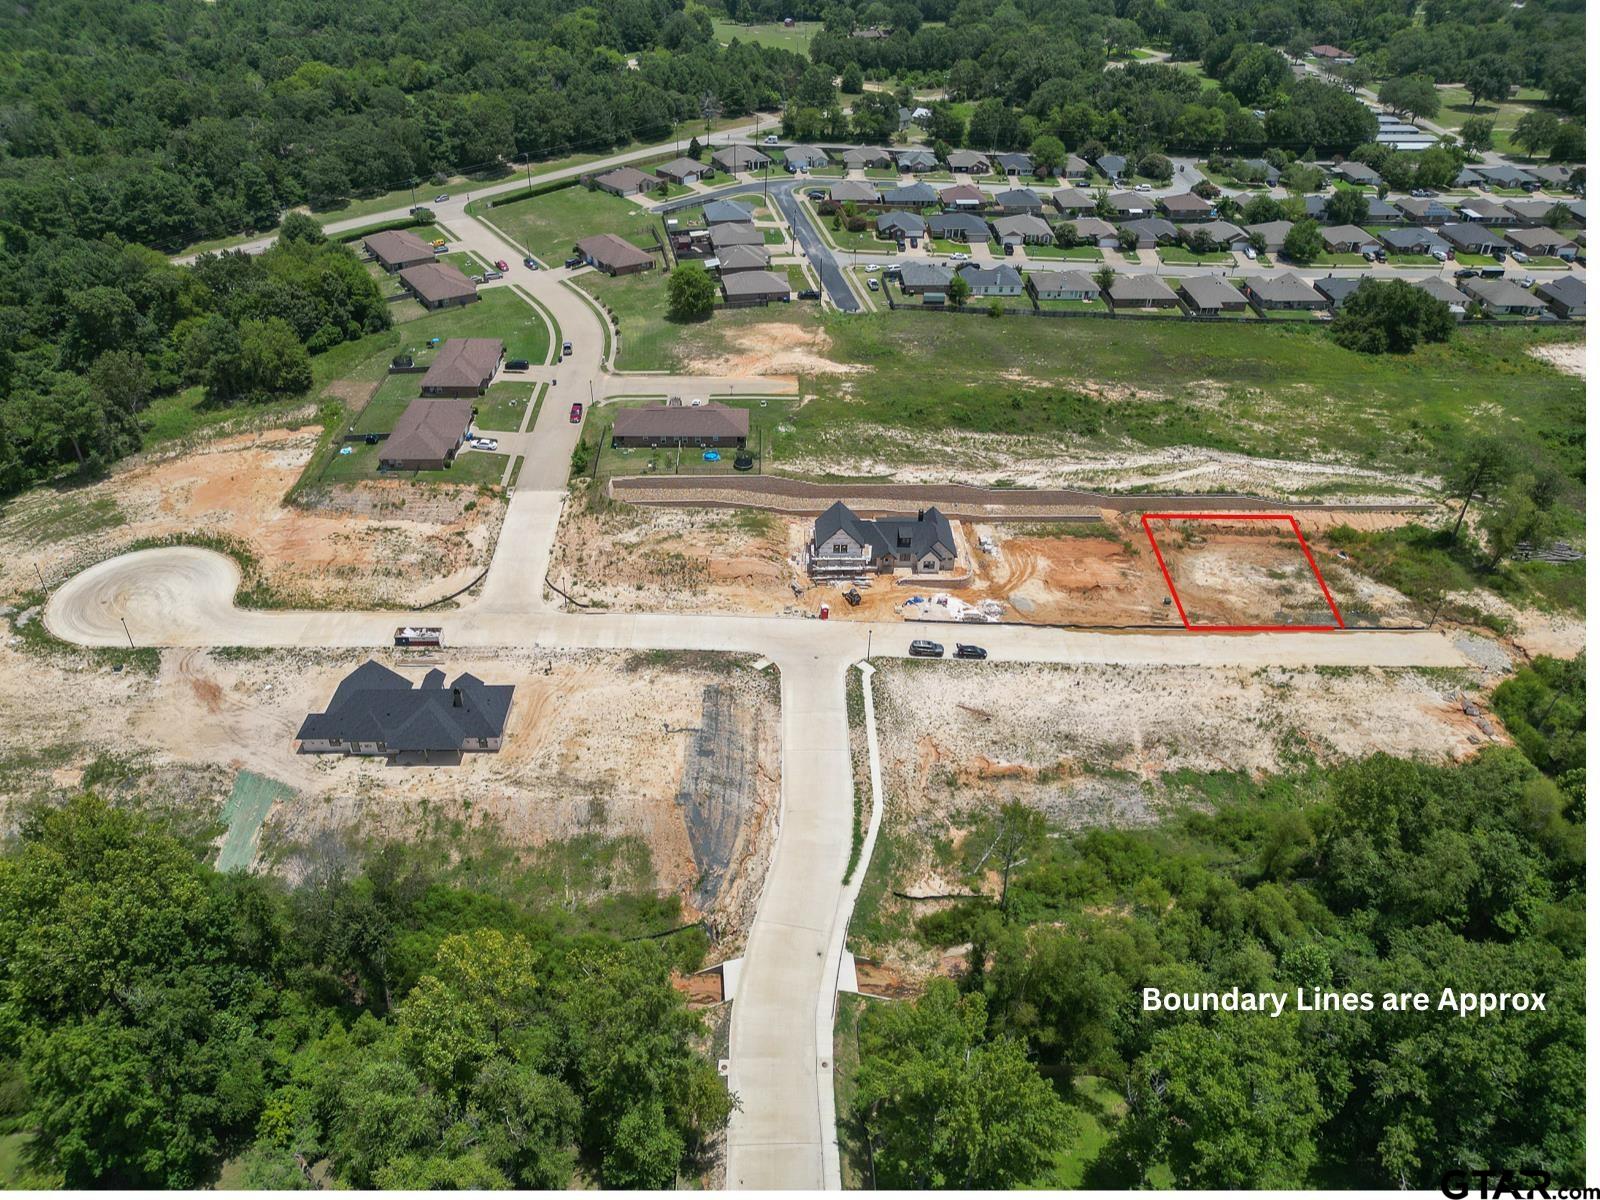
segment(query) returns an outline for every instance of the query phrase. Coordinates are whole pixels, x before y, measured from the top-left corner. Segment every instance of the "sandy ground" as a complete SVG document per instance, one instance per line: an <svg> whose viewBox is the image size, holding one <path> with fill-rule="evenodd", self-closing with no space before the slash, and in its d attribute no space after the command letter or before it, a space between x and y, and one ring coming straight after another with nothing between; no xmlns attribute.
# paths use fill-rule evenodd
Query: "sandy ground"
<svg viewBox="0 0 1600 1200"><path fill-rule="evenodd" d="M1558 370L1568 374L1580 377L1586 377L1586 342L1549 344L1532 346L1528 349L1528 353Z"/></svg>
<svg viewBox="0 0 1600 1200"><path fill-rule="evenodd" d="M946 663L881 663L873 680L887 799L886 828L898 848L892 890L926 898L970 893L973 881L945 866L941 846L959 845L976 817L1013 798L1037 807L1061 825L1072 826L1144 824L1157 820L1169 803L1172 771L1274 773L1309 755L1329 763L1384 752L1438 762L1463 759L1482 745L1507 740L1492 718L1467 716L1460 696L1481 697L1503 676L1493 671L1151 669L1118 667ZM937 955L894 946L857 946L855 951L928 972L938 969ZM884 903L921 912L940 901L890 898Z"/></svg>
<svg viewBox="0 0 1600 1200"><path fill-rule="evenodd" d="M265 583L286 602L315 607L427 604L466 585L486 566L505 510L498 492L457 486L378 481L322 489L304 504L286 505L283 499L311 456L319 430L306 427L224 437L193 453L134 464L99 483L69 491L35 490L0 509L0 595L37 586L38 572L53 583L137 540L201 532L226 535L245 542L262 565Z"/></svg>
<svg viewBox="0 0 1600 1200"><path fill-rule="evenodd" d="M726 881L705 915L722 943L737 945L752 914L770 851L780 772L776 680L750 669L598 652L485 654L452 650L440 655L385 653L379 659L419 678L428 664L518 686L504 750L469 756L457 766L396 766L379 759L296 754L291 740L306 713L322 710L339 679L367 656L357 653L164 651L159 676L113 671L74 655L48 659L0 645L0 728L30 730L33 744L53 750L36 759L20 747L0 751L0 825L13 826L21 801L70 793L99 755L141 762L164 793L177 793L201 815L215 819L239 769L258 771L295 789L295 799L274 805L264 825L260 863L294 878L305 851L332 836L407 840L461 826L494 826L499 844L531 849L580 834L639 838L650 847L657 888L684 896L689 912L701 870L693 860L680 788L689 746L710 686L729 689L735 728L753 745L755 767L738 798L742 811Z"/></svg>
<svg viewBox="0 0 1600 1200"><path fill-rule="evenodd" d="M780 376L854 373L864 368L830 359L831 340L825 331L783 322L769 322L745 327L726 334L727 349L723 353L691 355L680 365L680 374L714 376Z"/></svg>

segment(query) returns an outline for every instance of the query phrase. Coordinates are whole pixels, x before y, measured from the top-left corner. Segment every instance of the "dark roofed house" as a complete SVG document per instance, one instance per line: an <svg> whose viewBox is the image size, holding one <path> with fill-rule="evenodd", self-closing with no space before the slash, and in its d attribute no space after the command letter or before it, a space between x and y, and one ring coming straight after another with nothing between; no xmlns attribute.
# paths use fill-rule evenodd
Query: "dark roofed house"
<svg viewBox="0 0 1600 1200"><path fill-rule="evenodd" d="M1247 233L1235 224L1225 220L1213 220L1192 226L1190 232L1197 234L1203 233L1210 238L1214 244L1231 248L1241 245L1249 239Z"/></svg>
<svg viewBox="0 0 1600 1200"><path fill-rule="evenodd" d="M430 262L401 270L398 277L401 283L426 309L435 310L469 304L479 299L476 287L468 277L452 264L445 262Z"/></svg>
<svg viewBox="0 0 1600 1200"><path fill-rule="evenodd" d="M771 160L763 153L749 146L731 145L715 151L712 156L712 162L729 174L759 170L769 165Z"/></svg>
<svg viewBox="0 0 1600 1200"><path fill-rule="evenodd" d="M804 145L796 145L788 148L785 152L786 163L801 168L809 168L826 166L829 160L826 152L819 147Z"/></svg>
<svg viewBox="0 0 1600 1200"><path fill-rule="evenodd" d="M660 180L633 167L621 167L595 177L593 181L596 187L611 194L622 196L640 194L654 189L660 185Z"/></svg>
<svg viewBox="0 0 1600 1200"><path fill-rule="evenodd" d="M652 256L613 233L604 233L585 238L576 243L575 249L587 264L613 276L630 274L650 269L655 265Z"/></svg>
<svg viewBox="0 0 1600 1200"><path fill-rule="evenodd" d="M815 522L808 555L808 568L813 575L839 577L871 572L890 573L898 566L919 574L948 572L954 567L957 547L950 523L936 507L918 511L917 516L889 516L873 520L859 517L841 501L830 506Z"/></svg>
<svg viewBox="0 0 1600 1200"><path fill-rule="evenodd" d="M1507 164L1491 166L1479 166L1475 168L1484 183L1505 188L1524 188L1537 182L1533 176L1520 168Z"/></svg>
<svg viewBox="0 0 1600 1200"><path fill-rule="evenodd" d="M1266 310L1326 310L1329 306L1329 299L1297 275L1286 272L1278 275L1249 277L1242 280L1244 293L1257 307Z"/></svg>
<svg viewBox="0 0 1600 1200"><path fill-rule="evenodd" d="M1096 217L1081 217L1063 223L1070 227L1078 239L1090 241L1101 248L1111 248L1117 246L1117 229L1111 223Z"/></svg>
<svg viewBox="0 0 1600 1200"><path fill-rule="evenodd" d="M939 163L931 150L919 147L902 150L896 153L896 161L900 171L912 173L934 171Z"/></svg>
<svg viewBox="0 0 1600 1200"><path fill-rule="evenodd" d="M420 390L424 396L479 396L485 392L504 355L503 343L499 339L477 338L453 338L445 341L420 381Z"/></svg>
<svg viewBox="0 0 1600 1200"><path fill-rule="evenodd" d="M410 267L433 262L435 258L435 251L431 245L410 230L389 230L371 234L363 240L363 246L386 272L392 273Z"/></svg>
<svg viewBox="0 0 1600 1200"><path fill-rule="evenodd" d="M446 688L442 672L432 671L416 689L404 676L370 660L342 680L324 712L307 715L296 736L301 752L420 757L421 761L457 762L463 753L500 750L515 690L514 685L490 685L465 672Z"/></svg>
<svg viewBox="0 0 1600 1200"><path fill-rule="evenodd" d="M1482 177L1474 168L1464 166L1459 171L1453 182L1453 187L1462 188L1477 186L1483 182Z"/></svg>
<svg viewBox="0 0 1600 1200"><path fill-rule="evenodd" d="M1124 156L1113 154L1106 154L1099 157L1095 164L1098 170L1114 182L1120 181L1127 171L1128 163Z"/></svg>
<svg viewBox="0 0 1600 1200"><path fill-rule="evenodd" d="M1375 197L1368 198L1367 220L1369 224L1378 225L1399 223L1404 219L1400 210L1386 199Z"/></svg>
<svg viewBox="0 0 1600 1200"><path fill-rule="evenodd" d="M770 265L770 256L765 246L747 245L732 245L717 251L714 259L708 261L708 267L712 262L720 274L724 275L751 270L767 270Z"/></svg>
<svg viewBox="0 0 1600 1200"><path fill-rule="evenodd" d="M1197 221L1209 219L1214 213L1214 206L1212 202L1191 192L1164 197L1159 202L1162 210L1168 218L1174 221Z"/></svg>
<svg viewBox="0 0 1600 1200"><path fill-rule="evenodd" d="M1051 199L1059 211L1070 216L1093 212L1096 206L1095 200L1081 189L1074 187L1064 187L1052 193Z"/></svg>
<svg viewBox="0 0 1600 1200"><path fill-rule="evenodd" d="M1534 292L1543 299L1561 316L1568 318L1582 317L1586 315L1586 290L1585 281L1572 275L1563 275L1556 279L1543 281L1535 286Z"/></svg>
<svg viewBox="0 0 1600 1200"><path fill-rule="evenodd" d="M730 223L718 224L711 229L711 239L714 247L719 251L738 245L760 246L766 244L763 232L751 223Z"/></svg>
<svg viewBox="0 0 1600 1200"><path fill-rule="evenodd" d="M1527 255L1560 258L1569 261L1577 257L1578 246L1572 239L1547 228L1506 230L1505 236L1508 242Z"/></svg>
<svg viewBox="0 0 1600 1200"><path fill-rule="evenodd" d="M1025 244L1048 245L1054 242L1053 230L1041 217L1029 214L997 217L991 224L996 237L1004 245Z"/></svg>
<svg viewBox="0 0 1600 1200"><path fill-rule="evenodd" d="M721 275L721 283L726 303L731 307L757 305L789 299L791 292L791 286L787 275L769 271L756 270Z"/></svg>
<svg viewBox="0 0 1600 1200"><path fill-rule="evenodd" d="M470 399L434 399L421 398L412 401L400 416L389 436L380 443L378 452L379 468L385 470L443 470L451 464L459 447L469 434L474 405Z"/></svg>
<svg viewBox="0 0 1600 1200"><path fill-rule="evenodd" d="M1153 274L1120 274L1109 289L1109 298L1116 308L1162 308L1179 306L1179 297L1162 279Z"/></svg>
<svg viewBox="0 0 1600 1200"><path fill-rule="evenodd" d="M717 199L706 203L703 210L705 222L709 226L731 223L738 224L754 223L751 207L737 201L726 199Z"/></svg>
<svg viewBox="0 0 1600 1200"><path fill-rule="evenodd" d="M846 150L843 155L843 164L847 170L883 169L894 165L894 161L888 150L875 147L860 147Z"/></svg>
<svg viewBox="0 0 1600 1200"><path fill-rule="evenodd" d="M1351 183L1362 186L1376 186L1381 183L1381 176L1372 167L1354 160L1341 163L1332 168L1333 174Z"/></svg>
<svg viewBox="0 0 1600 1200"><path fill-rule="evenodd" d="M883 201L887 206L908 209L918 209L935 205L939 203L939 193L928 183L919 181L914 183L891 189L884 194Z"/></svg>
<svg viewBox="0 0 1600 1200"><path fill-rule="evenodd" d="M1008 214L1037 214L1043 211L1043 201L1035 191L1026 187L1005 190L997 194L994 199L997 206Z"/></svg>
<svg viewBox="0 0 1600 1200"><path fill-rule="evenodd" d="M1327 207L1330 196L1323 194L1309 194L1302 197L1302 202L1306 217L1321 222L1325 220Z"/></svg>
<svg viewBox="0 0 1600 1200"><path fill-rule="evenodd" d="M1489 314L1529 316L1542 312L1547 308L1546 303L1530 291L1526 290L1507 280L1475 278L1464 281L1463 290L1477 301Z"/></svg>
<svg viewBox="0 0 1600 1200"><path fill-rule="evenodd" d="M907 211L881 213L876 219L876 228L880 237L889 237L898 241L913 238L920 239L926 235L926 222L920 214Z"/></svg>
<svg viewBox="0 0 1600 1200"><path fill-rule="evenodd" d="M1465 314L1465 309L1470 301L1466 295L1447 282L1435 276L1430 276L1415 282L1413 286L1426 294L1447 304L1453 316L1460 320Z"/></svg>
<svg viewBox="0 0 1600 1200"><path fill-rule="evenodd" d="M1474 223L1447 223L1439 229L1439 236L1461 252L1482 255L1489 255L1507 250L1506 238L1493 229Z"/></svg>
<svg viewBox="0 0 1600 1200"><path fill-rule="evenodd" d="M1123 230L1133 232L1137 239L1137 248L1151 248L1176 241L1179 236L1179 231L1173 223L1163 218L1151 217L1142 219L1129 221L1122 225Z"/></svg>
<svg viewBox="0 0 1600 1200"><path fill-rule="evenodd" d="M1360 227L1352 225L1328 226L1322 230L1323 244L1330 253L1366 253L1380 248L1380 241Z"/></svg>
<svg viewBox="0 0 1600 1200"><path fill-rule="evenodd" d="M1091 301L1100 299L1100 287L1088 272L1077 270L1030 271L1028 282L1036 297L1042 300L1064 300Z"/></svg>
<svg viewBox="0 0 1600 1200"><path fill-rule="evenodd" d="M1246 299L1240 291L1225 280L1217 276L1205 275L1186 278L1180 285L1179 292L1187 306L1194 312L1205 315L1214 315L1226 312L1243 311L1248 307Z"/></svg>
<svg viewBox="0 0 1600 1200"><path fill-rule="evenodd" d="M990 163L986 156L974 150L961 149L949 151L946 161L951 171L957 173L983 175L990 172Z"/></svg>
<svg viewBox="0 0 1600 1200"><path fill-rule="evenodd" d="M957 271L967 282L972 296L1021 296L1023 283L1021 274L1011 265L1003 263L992 267L982 267L975 264L963 264Z"/></svg>
<svg viewBox="0 0 1600 1200"><path fill-rule="evenodd" d="M1399 253L1435 256L1435 252L1444 253L1447 249L1446 243L1438 235L1427 229L1409 226L1384 231L1379 238L1390 252Z"/></svg>
<svg viewBox="0 0 1600 1200"><path fill-rule="evenodd" d="M954 273L946 267L930 263L913 261L905 263L901 271L900 290L909 295L943 294L947 292Z"/></svg>
<svg viewBox="0 0 1600 1200"><path fill-rule="evenodd" d="M698 181L707 169L701 162L685 157L678 157L655 168L656 173L659 177L678 184L686 184Z"/></svg>
<svg viewBox="0 0 1600 1200"><path fill-rule="evenodd" d="M1019 176L1032 173L1033 167L1031 156L1023 152L1001 152L994 155L994 164L1003 174Z"/></svg>
<svg viewBox="0 0 1600 1200"><path fill-rule="evenodd" d="M882 196L878 188L869 182L853 180L844 180L830 186L830 197L839 203L852 202L859 204L879 204L882 200Z"/></svg>
<svg viewBox="0 0 1600 1200"><path fill-rule="evenodd" d="M1437 198L1418 198L1406 196L1395 199L1393 203L1410 221L1420 224L1435 224L1454 219L1455 213L1452 208Z"/></svg>
<svg viewBox="0 0 1600 1200"><path fill-rule="evenodd" d="M617 408L613 424L611 442L612 447L635 446L688 446L744 448L749 434L749 410L712 401L701 405L668 404Z"/></svg>
<svg viewBox="0 0 1600 1200"><path fill-rule="evenodd" d="M1500 204L1481 198L1469 198L1462 201L1456 210L1461 221L1490 225L1507 226L1517 223L1517 218L1511 210Z"/></svg>
<svg viewBox="0 0 1600 1200"><path fill-rule="evenodd" d="M1065 165L1060 172L1061 177L1076 182L1085 182L1090 178L1092 173L1090 165L1085 159L1074 153L1068 153Z"/></svg>
<svg viewBox="0 0 1600 1200"><path fill-rule="evenodd" d="M1326 297L1335 310L1342 308L1346 302L1358 289L1362 281L1358 278L1329 276L1313 280L1315 289Z"/></svg>
<svg viewBox="0 0 1600 1200"><path fill-rule="evenodd" d="M1126 219L1146 217L1155 212L1155 202L1150 198L1140 193L1124 191L1109 194L1108 201L1117 218Z"/></svg>
<svg viewBox="0 0 1600 1200"><path fill-rule="evenodd" d="M1267 253L1275 253L1281 250L1287 236L1293 226L1291 221L1279 220L1245 226L1245 235L1261 234Z"/></svg>
<svg viewBox="0 0 1600 1200"><path fill-rule="evenodd" d="M928 229L932 236L966 243L981 244L987 242L990 236L989 226L978 214L970 212L937 213L928 219Z"/></svg>

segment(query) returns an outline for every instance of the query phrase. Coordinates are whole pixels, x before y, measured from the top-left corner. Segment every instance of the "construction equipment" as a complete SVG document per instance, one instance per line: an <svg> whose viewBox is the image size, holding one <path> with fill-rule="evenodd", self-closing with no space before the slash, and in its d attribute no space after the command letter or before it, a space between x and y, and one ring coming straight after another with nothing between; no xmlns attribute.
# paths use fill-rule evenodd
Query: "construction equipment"
<svg viewBox="0 0 1600 1200"><path fill-rule="evenodd" d="M860 594L854 587L844 593L844 597L849 605L853 607L861 605L862 599Z"/></svg>

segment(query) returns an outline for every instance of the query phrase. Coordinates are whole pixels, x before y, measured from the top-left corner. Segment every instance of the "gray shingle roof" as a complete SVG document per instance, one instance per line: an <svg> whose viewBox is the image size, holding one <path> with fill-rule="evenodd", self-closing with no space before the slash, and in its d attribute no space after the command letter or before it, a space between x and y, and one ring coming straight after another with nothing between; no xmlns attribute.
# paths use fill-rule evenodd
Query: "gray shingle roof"
<svg viewBox="0 0 1600 1200"><path fill-rule="evenodd" d="M325 712L307 715L297 734L297 739L378 742L390 753L459 751L468 739L502 738L515 689L513 685L490 685L465 672L448 687L442 686L443 673L431 672L421 688L414 688L404 676L370 660L341 681Z"/></svg>

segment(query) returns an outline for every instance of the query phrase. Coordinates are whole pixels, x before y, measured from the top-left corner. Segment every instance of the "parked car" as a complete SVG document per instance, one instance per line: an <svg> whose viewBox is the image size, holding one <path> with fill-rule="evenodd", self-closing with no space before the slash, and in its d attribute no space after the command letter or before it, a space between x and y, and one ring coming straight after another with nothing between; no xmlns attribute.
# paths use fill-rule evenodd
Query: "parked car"
<svg viewBox="0 0 1600 1200"><path fill-rule="evenodd" d="M1134 190L1140 193L1149 193L1153 190L1151 185L1146 183L1137 184Z"/></svg>
<svg viewBox="0 0 1600 1200"><path fill-rule="evenodd" d="M501 259L495 261L495 268L502 272L509 270L509 266L506 260Z"/></svg>
<svg viewBox="0 0 1600 1200"><path fill-rule="evenodd" d="M572 342L569 340L564 340L562 344L562 352L563 356L570 356L572 353Z"/></svg>
<svg viewBox="0 0 1600 1200"><path fill-rule="evenodd" d="M872 263L864 266L863 270L869 274L875 273L881 270L881 266L878 264Z"/></svg>
<svg viewBox="0 0 1600 1200"><path fill-rule="evenodd" d="M584 265L584 261L581 256L572 256L565 260L564 266L569 269L574 269Z"/></svg>
<svg viewBox="0 0 1600 1200"><path fill-rule="evenodd" d="M779 141L777 134L770 134L765 136L763 143L765 145L777 145Z"/></svg>
<svg viewBox="0 0 1600 1200"><path fill-rule="evenodd" d="M869 278L867 282L869 290L875 292L879 290L879 280L875 278Z"/></svg>
<svg viewBox="0 0 1600 1200"><path fill-rule="evenodd" d="M430 244L436 251L443 250L447 245L447 240L441 237L432 240Z"/></svg>
<svg viewBox="0 0 1600 1200"><path fill-rule="evenodd" d="M441 193L435 197L435 203L442 203L447 202L450 198L449 193Z"/></svg>
<svg viewBox="0 0 1600 1200"><path fill-rule="evenodd" d="M797 293L799 299L804 300L820 300L821 296L819 291L815 289L806 289Z"/></svg>
<svg viewBox="0 0 1600 1200"><path fill-rule="evenodd" d="M473 274L470 278L474 284L481 284L485 282L485 277L480 274Z"/></svg>
<svg viewBox="0 0 1600 1200"><path fill-rule="evenodd" d="M1410 191L1411 198L1432 198L1437 194L1433 191L1425 188L1415 188Z"/></svg>
<svg viewBox="0 0 1600 1200"><path fill-rule="evenodd" d="M909 654L916 657L942 658L944 654L944 645L928 640L918 639L910 642Z"/></svg>
<svg viewBox="0 0 1600 1200"><path fill-rule="evenodd" d="M583 406L581 402L574 402L569 411L569 423L578 423L582 420Z"/></svg>
<svg viewBox="0 0 1600 1200"><path fill-rule="evenodd" d="M1513 261L1522 264L1529 262L1529 257L1525 252L1518 250L1514 250L1509 253Z"/></svg>
<svg viewBox="0 0 1600 1200"><path fill-rule="evenodd" d="M482 451L493 451L497 449L498 443L496 439L481 437L472 439L471 444L473 448Z"/></svg>
<svg viewBox="0 0 1600 1200"><path fill-rule="evenodd" d="M1243 252L1245 256L1248 260L1255 260L1257 256L1255 249L1249 246L1245 246Z"/></svg>
<svg viewBox="0 0 1600 1200"><path fill-rule="evenodd" d="M955 648L954 657L958 659L983 660L987 658L987 651L983 647L971 644L962 644L958 643Z"/></svg>
<svg viewBox="0 0 1600 1200"><path fill-rule="evenodd" d="M484 273L484 281L498 280L503 278L503 273L499 270L489 270Z"/></svg>
<svg viewBox="0 0 1600 1200"><path fill-rule="evenodd" d="M536 270L540 269L540 264L532 256L523 258L525 268L532 270Z"/></svg>
<svg viewBox="0 0 1600 1200"><path fill-rule="evenodd" d="M524 371L528 370L530 365L529 360L518 358L508 360L505 365L507 371Z"/></svg>
<svg viewBox="0 0 1600 1200"><path fill-rule="evenodd" d="M961 262L966 262L971 261L971 255L959 252L950 254L948 261L952 263Z"/></svg>
<svg viewBox="0 0 1600 1200"><path fill-rule="evenodd" d="M1463 268L1458 270L1454 273L1454 277L1458 279L1468 279L1478 277L1479 273L1477 269L1473 268Z"/></svg>
<svg viewBox="0 0 1600 1200"><path fill-rule="evenodd" d="M819 189L813 189L807 192L807 198L813 201L820 201L825 199L825 193Z"/></svg>

